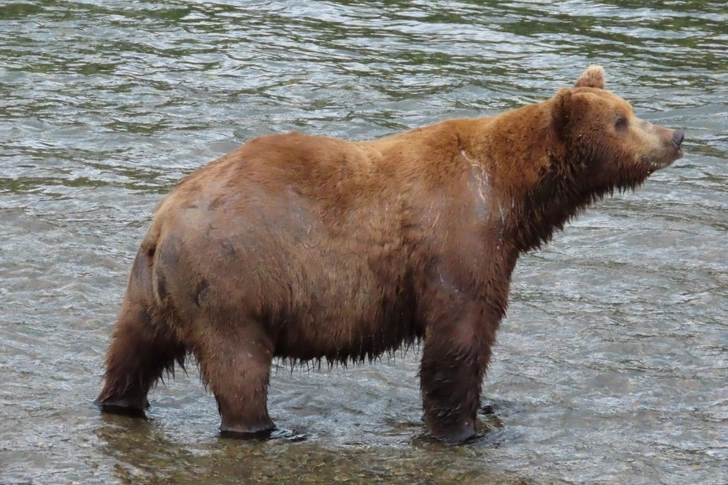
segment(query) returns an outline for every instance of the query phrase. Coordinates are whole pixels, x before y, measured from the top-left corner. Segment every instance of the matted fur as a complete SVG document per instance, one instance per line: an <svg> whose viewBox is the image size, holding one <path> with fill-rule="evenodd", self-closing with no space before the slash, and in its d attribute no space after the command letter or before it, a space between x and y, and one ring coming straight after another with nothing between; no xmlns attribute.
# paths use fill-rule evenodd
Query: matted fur
<svg viewBox="0 0 728 485"><path fill-rule="evenodd" d="M147 392L160 376L191 353L197 358L203 379L217 398L223 431L247 435L273 429L266 402L272 359L277 356L295 361L359 362L425 339L420 372L425 424L436 438L458 442L473 436L482 382L500 321L506 310L511 275L519 255L545 242L575 214L606 194L641 184L649 174L679 158L682 134L637 119L628 103L604 89L604 69L593 65L579 77L573 89L561 88L553 98L490 118L452 119L379 140L358 142L292 133L260 137L187 176L160 204L135 260L106 361L105 386L97 400L105 411L140 412L147 404Z"/></svg>

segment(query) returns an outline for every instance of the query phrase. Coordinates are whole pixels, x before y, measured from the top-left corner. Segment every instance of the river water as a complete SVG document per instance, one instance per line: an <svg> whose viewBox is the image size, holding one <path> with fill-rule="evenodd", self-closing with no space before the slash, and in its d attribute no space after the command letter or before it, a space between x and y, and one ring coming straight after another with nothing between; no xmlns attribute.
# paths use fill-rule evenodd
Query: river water
<svg viewBox="0 0 728 485"><path fill-rule="evenodd" d="M161 0L0 1L0 483L289 483L535 483L728 484L728 9L723 1L452 1L432 2ZM151 393L150 421L102 415L91 405L101 386L103 358L134 254L156 204L180 177L256 135L294 130L358 139L372 138L451 117L491 114L549 97L593 62L606 67L609 87L633 103L639 116L686 132L685 157L632 193L620 194L595 206L540 251L522 258L514 275L511 302L484 388L483 438L468 446L446 447L428 440L421 421L416 348L372 365L327 369L277 367L272 380L270 411L277 424L306 438L248 442L220 439L214 398L201 387L195 367Z"/></svg>

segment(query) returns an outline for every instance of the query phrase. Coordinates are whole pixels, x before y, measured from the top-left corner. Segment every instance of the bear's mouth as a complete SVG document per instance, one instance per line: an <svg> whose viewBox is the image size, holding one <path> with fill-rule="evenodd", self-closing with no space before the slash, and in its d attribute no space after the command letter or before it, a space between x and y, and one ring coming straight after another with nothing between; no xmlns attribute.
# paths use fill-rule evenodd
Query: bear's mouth
<svg viewBox="0 0 728 485"><path fill-rule="evenodd" d="M663 169L669 166L674 162L682 157L683 153L681 146L674 146L675 149L671 156L668 156L656 158L648 157L644 157L641 161L650 173L652 173L658 170Z"/></svg>
<svg viewBox="0 0 728 485"><path fill-rule="evenodd" d="M674 160L670 160L665 162L663 161L658 162L652 161L647 161L647 166L649 171L652 172L665 168L672 164Z"/></svg>

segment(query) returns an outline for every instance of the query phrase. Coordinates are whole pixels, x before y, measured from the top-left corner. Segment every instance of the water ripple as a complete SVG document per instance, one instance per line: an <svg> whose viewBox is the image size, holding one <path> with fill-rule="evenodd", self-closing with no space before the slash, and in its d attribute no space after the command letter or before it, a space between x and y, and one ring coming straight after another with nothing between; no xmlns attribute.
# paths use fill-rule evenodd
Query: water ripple
<svg viewBox="0 0 728 485"><path fill-rule="evenodd" d="M722 1L487 1L426 2L166 0L144 2L100 0L72 1L32 0L0 4L0 331L0 481L4 483L117 482L236 483L241 475L261 482L436 483L724 483L728 421L728 268L725 263L728 202L728 14ZM573 223L546 248L521 260L513 281L512 302L484 389L484 400L495 412L480 416L486 437L470 447L443 448L422 437L416 349L369 367L327 370L279 368L274 372L270 408L281 426L307 435L305 443L240 443L217 439L215 402L199 384L195 367L153 394L152 421L138 422L100 415L89 405L99 387L104 353L132 259L155 205L180 177L256 135L295 130L365 140L450 117L490 114L549 97L592 62L606 66L610 88L627 98L646 119L686 130L686 157L636 191L607 200Z"/></svg>

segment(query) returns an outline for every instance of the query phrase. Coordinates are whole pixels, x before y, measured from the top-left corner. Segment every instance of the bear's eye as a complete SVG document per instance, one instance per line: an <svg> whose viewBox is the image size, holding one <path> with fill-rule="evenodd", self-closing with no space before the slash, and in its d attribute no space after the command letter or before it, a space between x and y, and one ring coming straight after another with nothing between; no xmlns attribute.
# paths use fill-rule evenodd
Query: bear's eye
<svg viewBox="0 0 728 485"><path fill-rule="evenodd" d="M625 118L627 117L619 116L616 121L615 123L615 127L618 131L622 131L626 129L628 125L628 120Z"/></svg>

